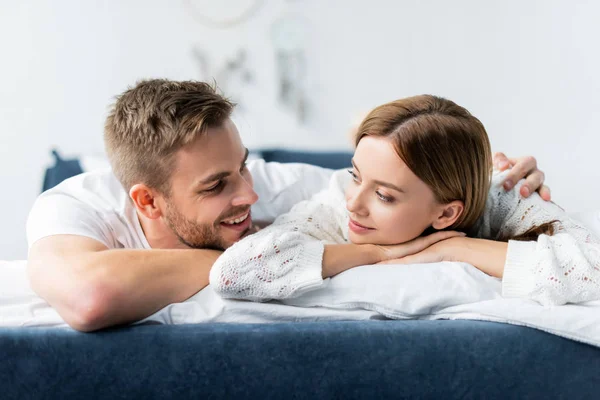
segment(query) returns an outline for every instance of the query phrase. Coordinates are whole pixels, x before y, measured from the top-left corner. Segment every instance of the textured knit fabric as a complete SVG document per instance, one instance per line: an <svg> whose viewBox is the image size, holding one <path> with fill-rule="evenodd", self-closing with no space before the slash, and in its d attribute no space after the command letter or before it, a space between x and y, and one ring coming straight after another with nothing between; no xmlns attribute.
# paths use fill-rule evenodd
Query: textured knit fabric
<svg viewBox="0 0 600 400"><path fill-rule="evenodd" d="M587 228L568 216L566 212L554 203L545 201L536 193L525 199L519 195L521 181L515 189L507 192L500 185L505 174L497 174L493 178L484 216L479 220L474 232L475 236L482 238L496 239L504 237L513 237L545 222L558 221L554 226L555 232L552 236L540 235L537 241L526 242L509 240L503 279L503 296L528 298L544 305L559 305L567 303L577 303L600 299L600 240Z"/></svg>
<svg viewBox="0 0 600 400"><path fill-rule="evenodd" d="M588 230L568 217L564 211L553 203L544 201L535 193L526 199L519 195L520 182L513 190L506 192L501 184L506 172L494 174L484 213L468 236L490 239L515 236L543 223L557 220L557 232L553 236L541 235L536 242L509 241L503 280L503 296L528 298L546 305L555 305L600 299L600 241ZM350 179L346 171L337 171L332 177L328 189L314 196L311 200L300 202L288 213L281 216L269 227L234 244L220 257L211 270L210 283L222 297L256 300L284 299L297 296L322 285L322 263L324 244L348 243L348 215L345 207L344 190Z"/></svg>

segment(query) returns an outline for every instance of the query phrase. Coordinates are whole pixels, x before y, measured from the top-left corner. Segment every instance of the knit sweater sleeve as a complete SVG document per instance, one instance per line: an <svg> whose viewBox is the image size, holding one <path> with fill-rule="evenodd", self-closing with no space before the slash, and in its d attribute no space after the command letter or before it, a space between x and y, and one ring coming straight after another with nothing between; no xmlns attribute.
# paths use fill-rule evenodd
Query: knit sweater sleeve
<svg viewBox="0 0 600 400"><path fill-rule="evenodd" d="M301 202L294 206L290 212L277 218L273 224L258 232L242 239L229 248L221 255L213 266L210 273L210 284L219 295L225 298L247 299L257 301L289 298L317 288L323 284L322 271L322 263L325 243L346 243L342 227L344 216L334 200L330 189L318 194L311 200Z"/></svg>
<svg viewBox="0 0 600 400"><path fill-rule="evenodd" d="M527 198L522 198L519 193L521 182L512 191L505 191L500 184L505 174L501 173L494 175L486 209L478 227L476 236L493 239L514 237L544 223L554 221L555 233L551 236L543 234L537 240L528 242L509 240L502 284L503 296L528 298L544 305L559 305L567 303L576 303L600 299L600 240L589 230L569 217L565 211L552 202L545 202L536 192Z"/></svg>

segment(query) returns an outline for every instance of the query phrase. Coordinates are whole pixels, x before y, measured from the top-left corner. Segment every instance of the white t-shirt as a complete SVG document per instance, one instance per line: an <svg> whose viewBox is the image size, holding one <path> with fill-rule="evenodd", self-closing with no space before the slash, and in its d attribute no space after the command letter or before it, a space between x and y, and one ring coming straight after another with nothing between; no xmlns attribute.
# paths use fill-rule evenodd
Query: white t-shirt
<svg viewBox="0 0 600 400"><path fill-rule="evenodd" d="M27 221L27 236L29 247L38 240L44 237L63 234L78 235L94 239L102 243L110 249L124 248L139 249L151 249L142 230L134 205L126 192L110 169L102 169L78 175L67 180L40 195L34 204ZM254 180L254 188L260 198L252 208L253 220L272 222L278 215L288 212L294 204L307 199L327 186L333 170L302 164L293 164L267 163L262 160L252 160L247 163Z"/></svg>

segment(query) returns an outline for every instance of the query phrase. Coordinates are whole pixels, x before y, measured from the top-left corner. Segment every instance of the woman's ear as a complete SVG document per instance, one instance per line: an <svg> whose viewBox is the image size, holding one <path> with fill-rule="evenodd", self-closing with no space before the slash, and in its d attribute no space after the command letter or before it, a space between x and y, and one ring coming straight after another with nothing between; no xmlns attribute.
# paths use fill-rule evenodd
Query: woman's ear
<svg viewBox="0 0 600 400"><path fill-rule="evenodd" d="M435 229L440 230L448 227L455 223L457 219L461 216L464 210L464 202L457 200L450 203L439 206L435 216L435 219L432 223L432 227Z"/></svg>
<svg viewBox="0 0 600 400"><path fill-rule="evenodd" d="M155 195L154 191L147 186L143 184L136 184L129 190L129 195L133 202L137 210L146 217L150 219L154 219L158 218L163 214L157 204L157 199Z"/></svg>

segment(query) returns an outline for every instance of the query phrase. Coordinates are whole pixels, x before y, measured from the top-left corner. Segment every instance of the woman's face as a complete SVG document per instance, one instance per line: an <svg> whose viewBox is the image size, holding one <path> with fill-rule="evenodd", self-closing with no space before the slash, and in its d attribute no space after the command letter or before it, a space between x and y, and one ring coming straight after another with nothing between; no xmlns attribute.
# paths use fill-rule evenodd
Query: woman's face
<svg viewBox="0 0 600 400"><path fill-rule="evenodd" d="M414 239L433 223L440 212L442 206L436 202L432 190L412 172L397 154L391 141L387 138L366 136L360 140L353 158L353 167L350 171L353 179L346 190L346 202L349 213L349 240L357 244L398 244Z"/></svg>

